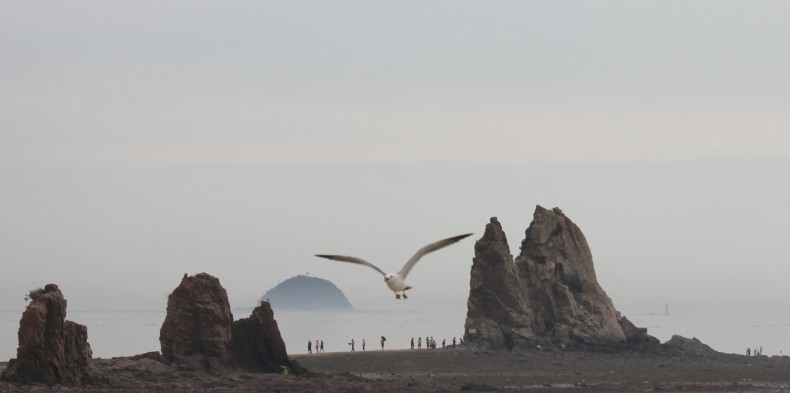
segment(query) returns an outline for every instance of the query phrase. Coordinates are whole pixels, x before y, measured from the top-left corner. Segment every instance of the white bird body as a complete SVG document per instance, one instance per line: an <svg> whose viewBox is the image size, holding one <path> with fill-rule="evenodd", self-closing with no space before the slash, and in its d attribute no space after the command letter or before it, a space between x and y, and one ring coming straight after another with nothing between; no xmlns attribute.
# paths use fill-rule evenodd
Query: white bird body
<svg viewBox="0 0 790 393"><path fill-rule="evenodd" d="M388 274L384 279L386 284L391 290L397 294L399 292L403 292L403 296L405 297L405 291L406 287L405 280L396 274Z"/></svg>
<svg viewBox="0 0 790 393"><path fill-rule="evenodd" d="M415 264L425 255L429 253L445 247L473 234L469 233L437 241L425 246L418 250L404 265L398 273L386 273L374 265L360 258L348 256L318 254L315 256L332 260L353 263L367 266L377 271L384 276L384 280L387 285L395 294L397 299L401 298L406 299L406 290L412 288L406 284L405 279Z"/></svg>

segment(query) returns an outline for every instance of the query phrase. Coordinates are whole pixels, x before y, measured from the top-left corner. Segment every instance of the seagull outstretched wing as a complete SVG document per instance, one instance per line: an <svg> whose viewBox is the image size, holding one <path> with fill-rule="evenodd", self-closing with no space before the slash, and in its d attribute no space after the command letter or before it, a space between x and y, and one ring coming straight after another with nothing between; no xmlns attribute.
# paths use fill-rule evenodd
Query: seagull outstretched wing
<svg viewBox="0 0 790 393"><path fill-rule="evenodd" d="M375 270L381 274L386 277L386 273L385 273L380 269L374 265L360 258L348 256L316 254L315 256L332 260L339 261L347 262L367 266Z"/></svg>
<svg viewBox="0 0 790 393"><path fill-rule="evenodd" d="M466 234L460 235L438 241L425 246L418 250L405 264L398 274L404 280L415 264L425 255L429 253L440 249L457 242L473 234L471 232Z"/></svg>

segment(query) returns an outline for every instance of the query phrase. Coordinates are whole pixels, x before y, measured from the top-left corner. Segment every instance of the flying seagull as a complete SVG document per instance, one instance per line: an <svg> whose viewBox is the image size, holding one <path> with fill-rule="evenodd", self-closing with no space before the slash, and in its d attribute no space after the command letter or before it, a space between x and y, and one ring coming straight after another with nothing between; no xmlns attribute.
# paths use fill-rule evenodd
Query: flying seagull
<svg viewBox="0 0 790 393"><path fill-rule="evenodd" d="M471 233L466 234L460 235L441 240L427 245L418 250L404 265L398 273L394 274L387 274L376 266L360 258L348 256L316 254L315 256L332 260L353 263L367 266L375 270L384 276L384 280L388 287L395 293L396 299L407 298L405 291L412 288L406 284L405 279L415 264L425 255L455 243L473 234Z"/></svg>

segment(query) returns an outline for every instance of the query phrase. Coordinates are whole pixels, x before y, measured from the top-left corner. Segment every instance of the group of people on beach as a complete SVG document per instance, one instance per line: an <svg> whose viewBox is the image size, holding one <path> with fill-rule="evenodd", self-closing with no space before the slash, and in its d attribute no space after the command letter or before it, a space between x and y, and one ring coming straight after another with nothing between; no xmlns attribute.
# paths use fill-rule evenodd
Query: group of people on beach
<svg viewBox="0 0 790 393"><path fill-rule="evenodd" d="M437 344L433 337L434 336L426 336L425 341L426 345L426 349L435 349L437 346ZM418 337L417 342L417 349L422 349L422 337ZM410 347L412 350L415 349L415 341L412 336L410 343ZM452 349L456 347L456 339L457 338L453 337L451 345ZM442 348L446 348L446 339L442 339L442 343L441 344ZM463 338L461 338L460 341L461 345L463 342Z"/></svg>
<svg viewBox="0 0 790 393"><path fill-rule="evenodd" d="M763 349L761 345L759 348L755 348L753 351L752 349L747 347L746 351L746 355L749 356L753 355L755 356L762 355L763 351Z"/></svg>
<svg viewBox="0 0 790 393"><path fill-rule="evenodd" d="M355 342L353 338L352 338L350 342L347 344L349 345L351 349L350 350L351 352L355 352ZM383 351L386 340L385 336L381 336L380 343L382 351ZM366 349L366 341L363 337L362 342L362 350L365 351Z"/></svg>
<svg viewBox="0 0 790 393"><path fill-rule="evenodd" d="M320 353L324 352L324 344L323 340L315 340L315 353ZM308 354L309 353L313 353L313 344L312 340L308 340L307 347Z"/></svg>
<svg viewBox="0 0 790 393"><path fill-rule="evenodd" d="M316 353L324 353L324 344L323 340L315 340L315 342L308 340L307 347L307 353L312 354L314 348ZM435 339L431 336L425 336L425 345L426 349L436 349L437 343ZM454 336L450 345L454 349L458 343L458 345L463 344L463 337L458 340ZM356 341L352 338L348 344L351 352L355 352ZM423 337L417 337L417 349L422 349L423 343ZM381 335L380 343L381 349L384 350L386 339L387 338ZM363 352L366 350L366 340L363 338L361 343ZM411 349L415 349L415 340L412 336L410 344ZM441 345L442 349L447 347L446 339L442 339Z"/></svg>
<svg viewBox="0 0 790 393"><path fill-rule="evenodd" d="M313 352L313 348L315 348L315 353L324 353L324 344L323 340L315 340L315 347L313 347L313 341L308 339L307 348L307 353L312 354ZM351 352L355 352L355 347L356 343L353 337L348 344ZM381 337L380 344L383 351L386 340L386 337L382 336ZM362 350L364 351L366 348L366 341L363 337L362 342Z"/></svg>

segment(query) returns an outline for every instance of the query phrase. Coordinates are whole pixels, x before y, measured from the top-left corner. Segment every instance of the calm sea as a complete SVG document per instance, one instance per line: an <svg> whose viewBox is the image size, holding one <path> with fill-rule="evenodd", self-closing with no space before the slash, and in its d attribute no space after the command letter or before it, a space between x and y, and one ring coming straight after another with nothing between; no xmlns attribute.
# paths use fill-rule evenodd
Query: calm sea
<svg viewBox="0 0 790 393"><path fill-rule="evenodd" d="M345 313L275 311L275 316L289 353L306 353L308 340L323 340L327 352L350 351L349 341L354 338L356 351L362 350L362 341L365 340L366 350L380 350L380 336L386 336L385 349L404 349L409 347L410 339L431 336L441 345L442 340L447 340L448 346L453 337L462 337L466 308L446 309L406 312L389 312L361 311ZM790 354L790 314L785 310L753 310L745 309L737 312L652 314L642 315L626 315L638 326L647 327L649 333L663 341L675 334L697 338L719 351L731 353L744 353L746 349L762 347L765 355ZM165 316L164 312L75 312L68 312L68 319L88 326L89 341L96 357L126 356L159 350L159 330ZM0 312L0 361L4 361L16 355L18 322L22 312ZM232 311L236 318L247 317L252 309L236 309Z"/></svg>

